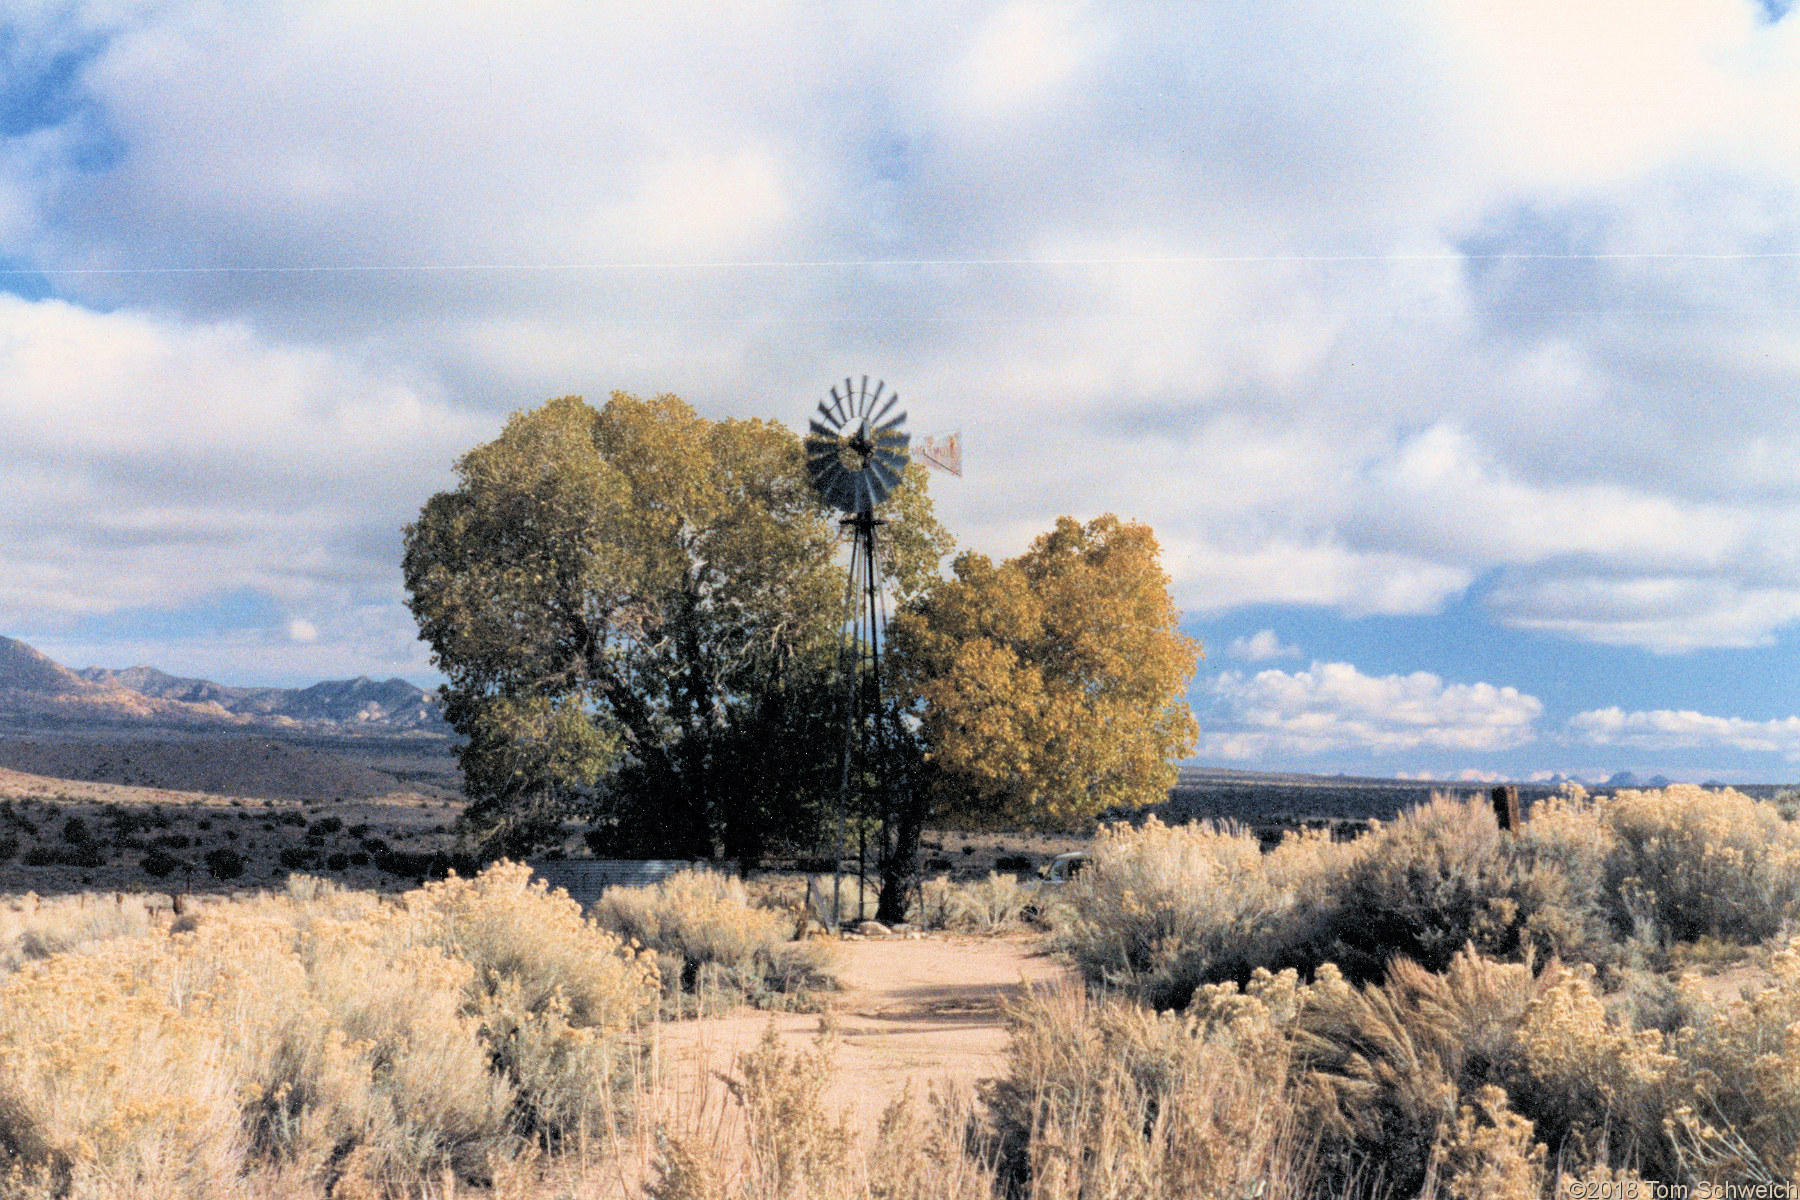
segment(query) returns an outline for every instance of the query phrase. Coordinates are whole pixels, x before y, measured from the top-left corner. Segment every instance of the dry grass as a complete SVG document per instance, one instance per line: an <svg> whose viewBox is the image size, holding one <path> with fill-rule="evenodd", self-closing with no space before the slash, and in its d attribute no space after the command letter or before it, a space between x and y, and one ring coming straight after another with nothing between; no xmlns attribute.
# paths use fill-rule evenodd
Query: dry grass
<svg viewBox="0 0 1800 1200"><path fill-rule="evenodd" d="M909 908L908 921L920 928L982 934L1014 932L1024 928L1029 918L1037 915L1045 899L1042 887L1035 883L1023 883L1013 874L991 872L979 880L960 882L944 877L922 880L918 896Z"/></svg>

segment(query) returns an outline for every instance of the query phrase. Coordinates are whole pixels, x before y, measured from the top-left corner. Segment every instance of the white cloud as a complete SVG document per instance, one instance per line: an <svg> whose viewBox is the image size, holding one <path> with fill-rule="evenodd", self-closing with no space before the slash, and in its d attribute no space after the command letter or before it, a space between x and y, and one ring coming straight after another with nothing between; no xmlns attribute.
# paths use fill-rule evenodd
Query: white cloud
<svg viewBox="0 0 1800 1200"><path fill-rule="evenodd" d="M1250 662L1257 663L1283 658L1300 658L1303 652L1299 647L1282 642L1273 629L1263 629L1250 636L1233 639L1225 651L1228 656Z"/></svg>
<svg viewBox="0 0 1800 1200"><path fill-rule="evenodd" d="M1800 19L1759 24L1750 0L1321 5L1289 14L1248 3L1124 6L958 0L820 22L815 8L783 0L701 9L556 3L524 23L482 6L222 7L54 6L22 18L12 68L22 77L68 49L88 56L39 129L0 139L0 259L62 267L355 266L343 273L57 275L59 302L10 302L0 316L0 394L15 516L0 598L15 614L107 609L118 595L253 585L287 597L353 571L393 573L394 530L501 414L563 392L678 391L708 414L775 416L797 425L831 377L868 369L903 389L917 429L964 429L968 475L938 487L943 517L976 549L1010 555L1060 514L1120 513L1155 525L1180 604L1194 611L1299 603L1355 614L1435 614L1476 586L1495 620L1571 638L1664 650L1762 645L1800 617L1800 339L1791 322L1795 266L1782 260L1461 258L1459 254L1781 252L1799 246ZM62 558L106 542L119 583L91 596ZM713 261L888 263L883 267L694 269ZM450 265L538 267L638 262L655 268L440 271Z"/></svg>
<svg viewBox="0 0 1800 1200"><path fill-rule="evenodd" d="M0 588L0 619L11 630L67 631L71 617L93 620L131 612L159 612L172 637L186 623L263 621L280 641L297 644L354 636L371 658L390 659L386 633L374 633L349 614L373 605L391 626L406 619L397 602L400 529L430 493L451 483L450 461L493 429L489 421L451 411L434 390L371 367L340 351L274 343L239 323L186 324L140 312L97 313L56 300L34 302L0 293L0 485L10 497L0 543L8 583ZM324 631L301 619L284 624L277 614L207 615L221 596L253 596L318 605L339 614ZM414 647L404 660L412 670L424 664L423 648Z"/></svg>
<svg viewBox="0 0 1800 1200"><path fill-rule="evenodd" d="M1289 673L1271 668L1249 676L1237 671L1221 672L1207 684L1212 705L1201 713L1200 757L1268 761L1343 752L1380 754L1421 749L1487 751L1511 749L1532 741L1543 705L1536 697L1486 683L1450 684L1428 672L1370 677L1348 663L1314 662L1308 670Z"/></svg>
<svg viewBox="0 0 1800 1200"><path fill-rule="evenodd" d="M1800 761L1800 716L1759 721L1705 714L1693 711L1656 710L1627 712L1617 706L1579 713L1566 723L1571 736L1582 743L1598 746L1621 746L1650 751L1727 748L1758 753L1780 753L1787 761Z"/></svg>

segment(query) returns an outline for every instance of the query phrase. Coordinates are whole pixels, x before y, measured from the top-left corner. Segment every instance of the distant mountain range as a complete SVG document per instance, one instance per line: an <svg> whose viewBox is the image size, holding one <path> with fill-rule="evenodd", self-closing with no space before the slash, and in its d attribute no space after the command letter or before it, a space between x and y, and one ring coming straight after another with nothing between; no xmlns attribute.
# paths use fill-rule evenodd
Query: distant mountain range
<svg viewBox="0 0 1800 1200"><path fill-rule="evenodd" d="M89 668L77 671L62 666L24 642L0 636L0 718L114 724L276 728L337 733L447 733L438 697L397 678L379 682L363 677L294 689L226 686L206 680L178 677L145 665L120 670Z"/></svg>

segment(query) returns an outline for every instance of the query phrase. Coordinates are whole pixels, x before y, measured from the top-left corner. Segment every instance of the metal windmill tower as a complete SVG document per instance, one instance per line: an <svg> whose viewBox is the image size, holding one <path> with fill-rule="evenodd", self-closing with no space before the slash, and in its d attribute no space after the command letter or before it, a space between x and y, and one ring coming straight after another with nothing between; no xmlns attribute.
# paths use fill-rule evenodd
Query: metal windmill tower
<svg viewBox="0 0 1800 1200"><path fill-rule="evenodd" d="M809 477L816 491L828 503L846 514L841 523L852 534L852 552L846 587L842 672L845 683L846 730L840 782L833 906L835 919L840 917L842 866L845 850L845 821L851 803L853 759L874 767L881 817L881 860L885 866L896 849L892 844L899 798L888 768L889 745L880 698L880 653L884 608L877 554L877 528L885 523L874 512L900 482L910 458L904 410L890 417L899 400L898 392L883 395L885 384L877 380L872 390L866 374L858 384L849 377L831 390L829 403L821 402L805 442ZM862 896L859 870L859 910Z"/></svg>

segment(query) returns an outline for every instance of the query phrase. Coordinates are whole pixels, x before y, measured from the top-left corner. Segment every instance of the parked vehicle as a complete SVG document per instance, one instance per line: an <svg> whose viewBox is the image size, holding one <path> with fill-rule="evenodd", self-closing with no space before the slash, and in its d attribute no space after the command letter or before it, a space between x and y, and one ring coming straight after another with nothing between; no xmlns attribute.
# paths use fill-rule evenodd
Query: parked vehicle
<svg viewBox="0 0 1800 1200"><path fill-rule="evenodd" d="M1086 868L1091 860L1091 854L1086 851L1075 851L1058 855L1041 869L1040 874L1045 882L1053 884L1066 883Z"/></svg>

